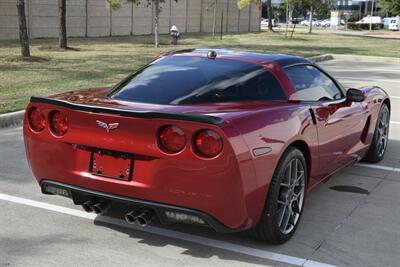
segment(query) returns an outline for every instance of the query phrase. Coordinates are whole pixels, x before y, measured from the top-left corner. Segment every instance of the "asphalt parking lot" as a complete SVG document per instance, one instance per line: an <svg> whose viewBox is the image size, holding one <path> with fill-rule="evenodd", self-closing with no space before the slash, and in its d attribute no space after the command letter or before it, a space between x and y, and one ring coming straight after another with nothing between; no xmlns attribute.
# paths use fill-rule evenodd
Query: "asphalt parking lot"
<svg viewBox="0 0 400 267"><path fill-rule="evenodd" d="M392 111L390 140L385 159L378 165L361 164L345 169L318 187L308 196L303 218L297 232L291 241L281 246L272 246L252 240L241 234L218 234L209 229L180 225L167 227L156 225L146 228L132 227L124 222L122 212L118 209L105 216L97 216L85 213L68 199L56 196L43 196L29 169L24 152L21 128L0 129L0 266L193 266L245 266L256 265L279 266L319 266L328 265L351 266L400 266L400 260L400 91L400 59L383 59L368 57L338 56L333 60L320 64L348 87L359 87L365 85L378 85L387 90L392 99Z"/></svg>

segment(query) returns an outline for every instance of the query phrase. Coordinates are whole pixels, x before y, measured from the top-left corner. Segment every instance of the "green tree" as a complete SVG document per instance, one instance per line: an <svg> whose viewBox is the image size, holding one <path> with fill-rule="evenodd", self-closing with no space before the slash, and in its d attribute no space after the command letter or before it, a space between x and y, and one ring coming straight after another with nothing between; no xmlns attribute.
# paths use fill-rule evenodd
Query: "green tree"
<svg viewBox="0 0 400 267"><path fill-rule="evenodd" d="M324 16L328 12L331 2L330 0L292 0L292 4L298 8L299 10L303 10L305 9L308 11L309 15L309 28L308 32L312 34L312 27L313 27L312 23L314 15L317 14Z"/></svg>
<svg viewBox="0 0 400 267"><path fill-rule="evenodd" d="M272 19L274 18L273 10L271 0L266 0L268 18L268 27L269 31L273 31ZM261 4L261 0L237 0L237 5L239 9L243 9L245 7L253 3L255 3L260 6Z"/></svg>
<svg viewBox="0 0 400 267"><path fill-rule="evenodd" d="M161 3L163 3L167 0L107 0L108 5L111 10L117 10L123 7L124 2L132 3L138 5L142 3L147 4L145 5L149 6L153 4L155 10L153 20L154 18L154 24L155 42L155 46L159 48L159 16L162 10ZM176 2L179 0L173 0Z"/></svg>
<svg viewBox="0 0 400 267"><path fill-rule="evenodd" d="M384 13L390 14L393 16L400 15L400 0L380 0L378 3L379 6Z"/></svg>

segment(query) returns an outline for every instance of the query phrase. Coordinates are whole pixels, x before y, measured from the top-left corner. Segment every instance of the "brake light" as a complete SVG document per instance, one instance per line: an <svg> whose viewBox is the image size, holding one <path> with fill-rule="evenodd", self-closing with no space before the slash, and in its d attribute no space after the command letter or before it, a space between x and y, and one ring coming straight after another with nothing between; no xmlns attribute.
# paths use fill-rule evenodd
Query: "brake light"
<svg viewBox="0 0 400 267"><path fill-rule="evenodd" d="M68 132L69 128L68 120L65 114L59 111L53 111L50 115L49 119L50 123L50 128L52 133L57 136L62 136L66 134Z"/></svg>
<svg viewBox="0 0 400 267"><path fill-rule="evenodd" d="M164 126L160 132L159 137L159 144L161 149L168 153L177 153L179 152L185 147L186 143L186 138L185 134L182 129L176 126Z"/></svg>
<svg viewBox="0 0 400 267"><path fill-rule="evenodd" d="M220 153L221 153L223 146L223 141L220 135L214 131L210 130L200 130L196 135L195 140L195 144L197 152L202 156L211 158L216 156Z"/></svg>
<svg viewBox="0 0 400 267"><path fill-rule="evenodd" d="M34 107L35 108L31 108L28 114L29 122L31 129L37 132L40 132L44 130L47 125L47 122L44 115L38 108Z"/></svg>

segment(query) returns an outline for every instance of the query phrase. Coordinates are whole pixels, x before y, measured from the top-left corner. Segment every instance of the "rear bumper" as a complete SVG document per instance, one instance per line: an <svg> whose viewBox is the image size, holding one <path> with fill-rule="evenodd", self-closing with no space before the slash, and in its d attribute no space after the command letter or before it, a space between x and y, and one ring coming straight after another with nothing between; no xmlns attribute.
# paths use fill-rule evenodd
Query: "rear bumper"
<svg viewBox="0 0 400 267"><path fill-rule="evenodd" d="M166 216L166 212L178 213L199 218L206 223L201 225L208 226L214 229L216 232L227 233L240 231L240 229L233 229L226 226L210 215L203 212L192 209L160 203L125 197L79 187L49 180L42 180L40 183L41 189L43 194L55 194L70 198L74 201L75 204L79 205L88 199L93 198L119 203L138 208L149 208L154 210L161 223L166 224L173 223L178 221L170 219Z"/></svg>

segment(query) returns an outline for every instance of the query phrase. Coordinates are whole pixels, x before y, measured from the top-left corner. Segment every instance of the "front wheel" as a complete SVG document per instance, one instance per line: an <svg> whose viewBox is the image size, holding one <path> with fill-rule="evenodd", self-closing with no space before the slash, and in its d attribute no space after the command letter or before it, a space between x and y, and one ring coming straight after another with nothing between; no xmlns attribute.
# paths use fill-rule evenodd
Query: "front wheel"
<svg viewBox="0 0 400 267"><path fill-rule="evenodd" d="M376 163L380 162L383 158L387 148L389 131L390 119L390 112L388 106L384 103L381 108L379 113L375 130L373 138L368 152L363 161L371 163Z"/></svg>
<svg viewBox="0 0 400 267"><path fill-rule="evenodd" d="M302 152L298 148L290 147L284 154L278 164L271 182L269 192L266 201L264 211L259 222L254 229L249 230L250 235L257 239L274 244L280 244L285 242L292 237L299 223L303 210L306 190L307 178L307 168L306 161Z"/></svg>

